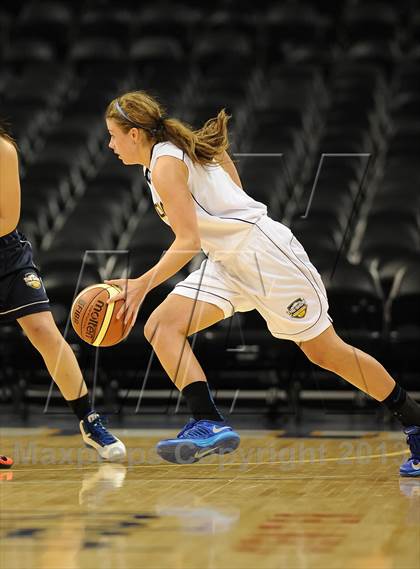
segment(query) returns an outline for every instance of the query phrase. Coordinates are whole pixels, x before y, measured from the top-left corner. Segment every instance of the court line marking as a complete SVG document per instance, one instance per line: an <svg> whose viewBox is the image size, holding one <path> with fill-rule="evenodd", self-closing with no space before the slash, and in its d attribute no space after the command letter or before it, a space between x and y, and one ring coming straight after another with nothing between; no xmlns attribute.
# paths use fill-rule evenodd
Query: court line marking
<svg viewBox="0 0 420 569"><path fill-rule="evenodd" d="M382 458L396 456L400 456L405 454L409 452L408 448L401 451L396 451L388 453L380 454L365 455L344 457L332 457L316 459L308 459L293 461L288 461L246 462L247 465L254 465L297 464L313 463L324 462L335 462L353 460L365 460L373 458ZM231 463L227 462L225 466L239 466L244 464L242 463ZM211 465L217 465L212 463Z"/></svg>
<svg viewBox="0 0 420 569"><path fill-rule="evenodd" d="M234 463L232 462L222 462L182 464L170 464L166 463L129 465L125 463L117 463L103 462L90 466L67 467L46 469L40 468L34 468L20 469L12 468L11 472L30 472L39 471L44 472L61 471L83 471L95 469L102 465L109 464L119 464L124 466L128 469L143 468L154 468L193 467L211 467L242 466L275 465L280 464L297 465L310 463L347 461L356 460L365 460L375 458L384 458L404 455L408 453L408 448L401 451L397 451L381 454L377 454L343 457L332 457L316 459L307 459L295 461L272 461L250 462L246 461Z"/></svg>

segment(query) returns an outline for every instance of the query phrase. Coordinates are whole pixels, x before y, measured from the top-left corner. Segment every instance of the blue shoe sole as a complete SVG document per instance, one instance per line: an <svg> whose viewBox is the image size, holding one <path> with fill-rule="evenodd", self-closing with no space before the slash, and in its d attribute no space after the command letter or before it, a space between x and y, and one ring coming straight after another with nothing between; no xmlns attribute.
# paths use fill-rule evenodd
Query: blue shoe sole
<svg viewBox="0 0 420 569"><path fill-rule="evenodd" d="M190 441L180 441L179 443L171 444L162 444L157 446L156 449L159 456L166 461L177 464L191 464L197 462L203 458L212 454L227 454L232 452L237 449L240 443L240 438L237 434L236 436L227 437L215 443L214 445L207 447L200 446Z"/></svg>
<svg viewBox="0 0 420 569"><path fill-rule="evenodd" d="M412 473L402 472L400 472L400 476L403 477L408 477L406 478L415 477L420 477L420 471L413 471Z"/></svg>

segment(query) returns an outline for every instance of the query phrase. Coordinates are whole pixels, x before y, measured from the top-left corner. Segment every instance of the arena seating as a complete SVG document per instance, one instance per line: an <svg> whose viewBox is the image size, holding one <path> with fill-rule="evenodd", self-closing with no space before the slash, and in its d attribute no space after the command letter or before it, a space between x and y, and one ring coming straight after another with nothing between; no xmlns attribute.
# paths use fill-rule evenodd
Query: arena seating
<svg viewBox="0 0 420 569"><path fill-rule="evenodd" d="M108 101L129 89L145 89L158 96L170 113L197 127L224 107L231 115L232 152L247 193L267 204L271 215L291 227L325 280L335 327L348 340L375 353L410 388L419 369L416 357L420 346L420 214L418 149L420 140L420 13L413 2L347 0L338 3L331 0L277 2L266 0L256 3L217 0L210 5L193 2L143 2L99 0L46 2L16 0L0 7L0 114L9 121L19 144L22 185L22 216L20 227L33 242L60 328L65 329L85 250L103 250L101 255L91 254L78 287L125 272L129 259L132 276L149 268L171 241L172 233L156 216L139 167L123 167L108 148L108 137L103 118ZM216 386L242 386L237 374L257 374L262 387L292 384L295 377L308 378L308 368L294 347L272 339L258 314L236 315L234 327L224 322L197 337L197 352L213 374ZM168 283L153 293L139 316L138 326L126 342L101 355L104 385L111 377L127 387L125 379L135 376L139 353L143 349L142 366L151 352L141 333L146 317L173 285ZM0 328L3 358L9 362L15 352L13 327ZM34 360L20 361L19 372L31 382ZM69 336L81 354L91 349ZM33 381L49 382L42 371ZM162 379L162 370L155 364L153 374Z"/></svg>

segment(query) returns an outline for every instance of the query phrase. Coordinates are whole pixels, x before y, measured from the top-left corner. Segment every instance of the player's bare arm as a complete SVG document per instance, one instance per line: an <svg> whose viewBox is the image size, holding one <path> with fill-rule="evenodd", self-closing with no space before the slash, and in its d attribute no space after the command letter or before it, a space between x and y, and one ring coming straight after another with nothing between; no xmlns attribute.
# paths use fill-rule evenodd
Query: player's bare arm
<svg viewBox="0 0 420 569"><path fill-rule="evenodd" d="M136 279L119 279L105 282L118 285L123 288L123 292L112 299L112 303L126 296L126 302L120 311L119 318L125 312L125 322L135 321L141 303L148 291L162 283L175 274L183 267L199 252L201 247L196 214L192 197L187 184L188 178L188 170L184 162L171 156L162 156L157 161L152 174L153 182L162 201L164 209L175 235L174 241L158 262L148 271Z"/></svg>
<svg viewBox="0 0 420 569"><path fill-rule="evenodd" d="M200 251L201 246L196 213L192 197L187 184L188 178L188 169L184 162L171 156L162 156L157 161L152 174L153 182L162 200L165 212L169 220L171 227L175 234L175 240L161 259L155 266L141 277L144 280L150 281L151 287L157 286L175 274Z"/></svg>
<svg viewBox="0 0 420 569"><path fill-rule="evenodd" d="M13 144L0 136L0 236L6 235L14 230L18 223L20 215L20 189L17 151Z"/></svg>

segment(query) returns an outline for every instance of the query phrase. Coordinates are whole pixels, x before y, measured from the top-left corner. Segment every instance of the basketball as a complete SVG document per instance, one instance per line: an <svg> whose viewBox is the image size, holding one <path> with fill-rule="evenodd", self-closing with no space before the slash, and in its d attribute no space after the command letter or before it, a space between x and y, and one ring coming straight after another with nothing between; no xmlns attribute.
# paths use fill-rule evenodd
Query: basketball
<svg viewBox="0 0 420 569"><path fill-rule="evenodd" d="M115 345L124 339L127 335L130 329L130 324L124 325L124 318L117 319L117 315L124 302L122 299L114 303L107 304L107 300L121 292L120 288L114 285L102 284L103 283L90 286L81 291L74 300L71 310L71 321L74 329L78 336L87 343L97 347L107 347Z"/></svg>

